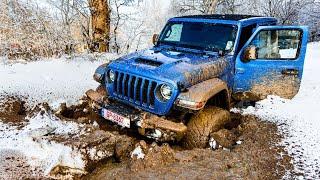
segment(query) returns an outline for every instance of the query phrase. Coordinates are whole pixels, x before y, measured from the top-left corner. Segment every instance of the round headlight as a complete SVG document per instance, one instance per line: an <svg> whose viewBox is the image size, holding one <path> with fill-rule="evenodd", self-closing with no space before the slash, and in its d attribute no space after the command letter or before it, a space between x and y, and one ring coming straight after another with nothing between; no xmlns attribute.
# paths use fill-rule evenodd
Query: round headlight
<svg viewBox="0 0 320 180"><path fill-rule="evenodd" d="M109 78L113 83L115 79L115 74L113 70L110 70L109 73Z"/></svg>
<svg viewBox="0 0 320 180"><path fill-rule="evenodd" d="M171 98L172 94L172 89L169 85L165 84L163 84L162 86L161 84L160 91L160 92L163 98L167 100L169 100Z"/></svg>

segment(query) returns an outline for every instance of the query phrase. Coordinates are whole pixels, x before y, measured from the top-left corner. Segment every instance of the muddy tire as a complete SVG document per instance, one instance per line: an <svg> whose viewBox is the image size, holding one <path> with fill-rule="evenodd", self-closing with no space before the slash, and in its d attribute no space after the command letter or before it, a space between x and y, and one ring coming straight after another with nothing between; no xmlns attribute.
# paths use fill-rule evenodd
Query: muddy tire
<svg viewBox="0 0 320 180"><path fill-rule="evenodd" d="M185 148L191 149L196 148L204 148L208 146L209 142L210 134L214 132L218 131L222 128L223 128L226 123L230 122L230 113L226 110L217 107L209 106L203 109L203 110L192 116L187 125L187 131L182 142Z"/></svg>

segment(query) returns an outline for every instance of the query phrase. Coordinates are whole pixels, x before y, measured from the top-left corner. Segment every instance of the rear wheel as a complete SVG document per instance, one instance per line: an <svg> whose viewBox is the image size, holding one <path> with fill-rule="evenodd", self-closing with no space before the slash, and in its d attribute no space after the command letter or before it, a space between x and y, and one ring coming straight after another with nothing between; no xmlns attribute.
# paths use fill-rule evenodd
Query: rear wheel
<svg viewBox="0 0 320 180"><path fill-rule="evenodd" d="M219 131L220 129L224 127L224 125L230 121L230 113L226 110L217 107L211 106L207 106L209 107L205 107L202 111L200 111L192 116L187 125L187 131L182 143L185 147L189 149L196 148L204 148L208 146L209 142L210 134L213 132Z"/></svg>

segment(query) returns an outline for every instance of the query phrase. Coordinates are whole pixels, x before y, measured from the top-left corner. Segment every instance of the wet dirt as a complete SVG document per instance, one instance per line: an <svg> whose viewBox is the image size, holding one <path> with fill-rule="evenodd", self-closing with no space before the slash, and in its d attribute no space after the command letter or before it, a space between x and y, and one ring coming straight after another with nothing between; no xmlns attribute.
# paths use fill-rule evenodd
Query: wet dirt
<svg viewBox="0 0 320 180"><path fill-rule="evenodd" d="M236 127L238 133L238 144L229 149L224 148L220 148L214 151L210 149L202 149L184 150L181 146L164 144L160 145L154 143L147 144L147 148L142 148L145 155L144 159L131 158L127 160L116 163L110 162L99 167L91 173L83 178L84 179L167 179L250 179L281 179L286 170L292 169L290 162L291 158L287 154L282 148L275 145L282 139L277 133L277 128L274 124L262 122L251 116L243 117L236 113L233 117L240 119L240 125Z"/></svg>
<svg viewBox="0 0 320 180"><path fill-rule="evenodd" d="M115 125L106 121L92 111L84 98L79 105L68 107L63 103L55 114L62 120L80 123L86 127L86 133L78 136L63 137L52 134L45 137L51 140L76 148L81 149L87 163L85 169L87 173L73 176L76 179L192 179L239 179L281 179L286 170L291 170L290 158L284 148L276 145L281 141L281 137L278 133L276 125L261 121L252 116L242 116L239 114L232 114L232 121L225 126L225 130L217 134L222 140L228 137L229 141L222 145L228 146L228 149L220 147L216 150L208 149L200 149L186 150L179 144L156 143L141 136L134 130L122 129ZM0 120L4 123L21 122L25 121L24 117L32 112L20 111L26 109L21 107L23 101L15 100L6 102L6 106L14 110L1 112ZM31 177L34 170L30 169L25 161L21 161L22 166L14 163L10 163L8 158L2 166L8 171L5 175L12 174L16 171L26 172L24 177ZM70 172L67 167L59 167L54 168L51 173L52 177L62 177ZM132 151L140 145L145 158L131 157ZM14 167L7 168L6 164L10 164ZM23 157L19 155L12 155L12 157Z"/></svg>
<svg viewBox="0 0 320 180"><path fill-rule="evenodd" d="M8 150L1 150L0 153L1 154L0 159L0 179L37 179L42 178L34 174L37 174L35 173L29 173L32 172L40 171L29 166L26 162L27 161L25 157L20 153L16 151Z"/></svg>
<svg viewBox="0 0 320 180"><path fill-rule="evenodd" d="M0 118L3 122L8 123L18 124L24 121L24 119L26 116L26 111L25 102L22 100L18 98L12 97L2 97L0 100L0 101L4 103L0 103Z"/></svg>

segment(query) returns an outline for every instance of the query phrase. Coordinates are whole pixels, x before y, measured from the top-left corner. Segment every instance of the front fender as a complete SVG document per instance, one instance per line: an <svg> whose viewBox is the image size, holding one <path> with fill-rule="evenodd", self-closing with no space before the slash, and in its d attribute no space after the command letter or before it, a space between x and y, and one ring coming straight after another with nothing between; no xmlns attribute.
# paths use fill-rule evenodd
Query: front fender
<svg viewBox="0 0 320 180"><path fill-rule="evenodd" d="M230 101L228 88L226 83L223 81L217 78L213 78L202 82L190 87L187 92L181 92L176 101L176 105L185 108L193 110L198 110L202 109L210 98L223 91L226 91L228 95L227 100L229 104L229 100Z"/></svg>

